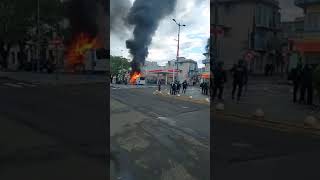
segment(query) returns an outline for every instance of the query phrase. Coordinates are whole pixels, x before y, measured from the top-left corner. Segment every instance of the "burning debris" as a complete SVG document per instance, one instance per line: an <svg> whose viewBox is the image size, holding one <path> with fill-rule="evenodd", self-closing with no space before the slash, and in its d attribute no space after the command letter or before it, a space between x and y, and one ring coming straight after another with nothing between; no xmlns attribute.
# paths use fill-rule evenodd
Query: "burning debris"
<svg viewBox="0 0 320 180"><path fill-rule="evenodd" d="M67 65L72 68L75 65L80 64L84 64L85 59L85 55L88 50L102 48L105 44L103 36L106 36L106 32L99 32L104 31L104 27L102 28L101 24L105 24L108 22L98 22L105 19L100 17L103 16L107 17L107 8L100 8L102 7L106 7L106 2L98 0L94 1L90 0L71 0L67 2L68 10L67 12L71 27L72 38L68 44L68 48L66 53Z"/></svg>
<svg viewBox="0 0 320 180"><path fill-rule="evenodd" d="M139 72L134 72L131 74L130 83L131 84L136 84L137 79L140 77L141 77L141 73Z"/></svg>
<svg viewBox="0 0 320 180"><path fill-rule="evenodd" d="M126 45L129 50L133 58L131 63L132 69L131 77L140 72L140 66L144 64L145 59L148 55L148 48L152 41L152 38L156 31L158 27L161 20L165 17L173 12L175 8L177 0L135 0L133 5L129 11L127 18L127 23L134 26L133 39L127 40Z"/></svg>
<svg viewBox="0 0 320 180"><path fill-rule="evenodd" d="M69 47L66 56L68 61L68 65L71 66L79 64L83 64L85 59L85 54L88 50L93 49L99 48L100 47L100 43L98 43L98 39L94 37L89 37L91 36L85 33L80 33L78 37L74 40L73 41Z"/></svg>

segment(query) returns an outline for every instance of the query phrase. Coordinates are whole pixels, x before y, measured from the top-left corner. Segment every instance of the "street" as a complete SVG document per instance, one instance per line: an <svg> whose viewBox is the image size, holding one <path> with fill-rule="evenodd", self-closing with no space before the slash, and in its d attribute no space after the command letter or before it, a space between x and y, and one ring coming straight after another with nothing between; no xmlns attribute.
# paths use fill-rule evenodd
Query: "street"
<svg viewBox="0 0 320 180"><path fill-rule="evenodd" d="M209 106L192 103L154 95L155 88L111 89L111 122L110 126L111 140L111 155L115 157L111 162L115 168L110 170L116 174L111 179L121 178L126 179L148 179L171 180L178 179L185 180L198 179L196 180L210 179L210 140L209 136L210 132L210 115Z"/></svg>
<svg viewBox="0 0 320 180"><path fill-rule="evenodd" d="M2 162L2 166L0 175L0 179L18 179L30 177L34 180L41 180L45 179L50 180L66 178L73 179L104 179L107 175L105 158L106 154L107 144L106 128L108 127L107 114L108 108L107 104L108 90L106 83L96 83L84 85L66 85L52 86L23 82L3 77L0 80L0 96L1 100L0 107L1 130L2 134L0 142L2 149L0 154Z"/></svg>
<svg viewBox="0 0 320 180"><path fill-rule="evenodd" d="M253 123L239 123L236 118L217 116L213 116L213 144L211 147L213 151L213 178L219 180L245 179L274 180L291 179L289 180L310 179L320 179L317 165L320 159L319 151L320 149L320 138L312 137L307 134L297 134L288 132L284 132L277 130L271 126L260 127Z"/></svg>

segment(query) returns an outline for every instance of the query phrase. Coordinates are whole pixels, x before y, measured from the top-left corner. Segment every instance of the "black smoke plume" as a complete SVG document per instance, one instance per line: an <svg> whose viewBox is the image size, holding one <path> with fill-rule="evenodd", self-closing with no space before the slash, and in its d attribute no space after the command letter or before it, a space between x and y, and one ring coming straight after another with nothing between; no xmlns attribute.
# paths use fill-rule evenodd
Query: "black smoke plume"
<svg viewBox="0 0 320 180"><path fill-rule="evenodd" d="M127 19L128 24L133 25L134 27L133 35L133 39L127 40L126 45L130 52L133 58L132 61L132 70L140 72L140 66L144 64L145 59L148 55L148 48L152 41L152 38L156 31L158 27L161 20L165 17L173 12L175 8L177 1L175 0L135 0L134 3L129 12Z"/></svg>
<svg viewBox="0 0 320 180"><path fill-rule="evenodd" d="M97 9L97 2L99 1L93 0L69 0L67 3L67 10L66 12L70 22L72 37L79 35L81 33L86 33L92 37L95 37L98 33L99 29L97 21L98 12Z"/></svg>

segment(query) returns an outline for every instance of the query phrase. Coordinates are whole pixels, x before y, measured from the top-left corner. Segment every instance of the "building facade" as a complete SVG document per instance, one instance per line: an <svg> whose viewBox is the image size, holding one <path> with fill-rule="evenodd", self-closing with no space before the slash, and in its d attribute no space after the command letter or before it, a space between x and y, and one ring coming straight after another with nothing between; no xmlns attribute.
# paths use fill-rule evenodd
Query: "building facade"
<svg viewBox="0 0 320 180"><path fill-rule="evenodd" d="M156 63L158 62L149 62L148 60L142 68L142 72L145 76L148 82L151 83L155 83L159 80L163 81L164 85L173 81L173 75L174 73L175 80L182 81L186 80L190 83L196 82L198 79L198 66L196 61L182 57L178 58L178 62L175 60L168 61L165 66L161 66Z"/></svg>
<svg viewBox="0 0 320 180"><path fill-rule="evenodd" d="M211 0L211 9L215 10L215 6L217 6L218 12L218 23L216 24L217 28L224 30L222 34L213 34L217 36L217 55L219 61L223 61L227 69L232 67L240 58L244 58L248 52L254 51L256 55L252 61L248 62L248 66L252 72L262 72L266 63L276 63L272 57L276 52L280 50L280 45L278 42L280 27L280 23L279 2L275 0L219 0L217 5ZM213 21L215 21L215 13L211 13Z"/></svg>
<svg viewBox="0 0 320 180"><path fill-rule="evenodd" d="M298 37L292 40L293 48L292 46L292 51L296 51L300 54L302 62L310 64L315 65L319 64L320 60L320 5L320 0L295 0L295 5L303 9L304 11L304 15L306 15L302 18L304 19L302 37Z"/></svg>

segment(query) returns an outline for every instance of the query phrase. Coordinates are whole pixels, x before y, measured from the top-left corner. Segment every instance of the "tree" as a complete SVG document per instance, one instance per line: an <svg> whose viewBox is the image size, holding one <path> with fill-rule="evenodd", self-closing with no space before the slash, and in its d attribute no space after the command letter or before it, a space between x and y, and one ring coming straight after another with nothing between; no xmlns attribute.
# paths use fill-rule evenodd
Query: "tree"
<svg viewBox="0 0 320 180"><path fill-rule="evenodd" d="M9 41L15 43L26 38L28 29L36 27L37 23L37 0L1 0L0 5L0 24L3 28L0 29L0 36L1 40L8 42ZM57 23L63 18L64 14L64 10L63 5L60 0L39 0L40 14L40 24L47 24L53 27Z"/></svg>
<svg viewBox="0 0 320 180"><path fill-rule="evenodd" d="M120 76L124 77L125 73L129 71L130 67L130 62L126 58L118 56L111 56L110 59L110 75L111 81L115 76L118 79Z"/></svg>

